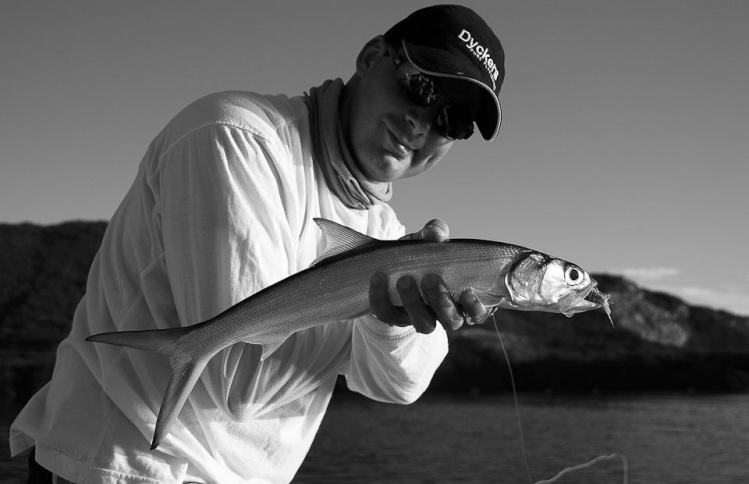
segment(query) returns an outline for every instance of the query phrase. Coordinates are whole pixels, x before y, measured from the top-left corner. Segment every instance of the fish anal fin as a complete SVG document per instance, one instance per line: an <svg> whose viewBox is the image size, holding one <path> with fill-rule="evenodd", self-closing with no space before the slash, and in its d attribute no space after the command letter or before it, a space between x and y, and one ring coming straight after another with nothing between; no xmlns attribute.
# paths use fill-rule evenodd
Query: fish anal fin
<svg viewBox="0 0 749 484"><path fill-rule="evenodd" d="M259 345L262 349L262 353L260 357L260 361L263 361L273 354L280 346L284 344L291 334L280 333L278 334L268 334L263 336L257 335L247 337L242 339L242 342L254 345Z"/></svg>
<svg viewBox="0 0 749 484"><path fill-rule="evenodd" d="M280 339L268 342L262 344L262 354L259 360L263 361L270 356L285 342L286 338L282 338L284 339Z"/></svg>
<svg viewBox="0 0 749 484"><path fill-rule="evenodd" d="M340 254L378 242L378 240L337 223L323 218L315 218L314 220L320 228L325 236L326 242L326 246L324 252L312 262L311 267L324 260Z"/></svg>

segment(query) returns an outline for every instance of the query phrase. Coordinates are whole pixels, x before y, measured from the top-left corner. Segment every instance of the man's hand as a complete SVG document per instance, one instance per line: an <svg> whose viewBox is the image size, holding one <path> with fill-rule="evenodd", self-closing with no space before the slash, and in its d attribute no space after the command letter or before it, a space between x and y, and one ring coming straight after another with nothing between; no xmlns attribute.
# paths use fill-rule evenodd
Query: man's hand
<svg viewBox="0 0 749 484"><path fill-rule="evenodd" d="M464 322L481 324L491 315L470 290L463 292L460 297L460 301L453 301L444 282L438 275L428 274L419 281L410 276L405 276L397 281L396 286L403 303L403 307L393 306L388 295L388 279L384 273L376 273L371 277L369 294L370 304L373 313L379 320L391 325L404 326L412 325L420 333L431 333L435 328L438 321L447 329L455 330L461 327ZM437 242L446 241L449 237L449 228L445 222L437 219L428 222L420 232L404 236L401 240L423 240ZM419 284L427 300L426 306L419 291Z"/></svg>

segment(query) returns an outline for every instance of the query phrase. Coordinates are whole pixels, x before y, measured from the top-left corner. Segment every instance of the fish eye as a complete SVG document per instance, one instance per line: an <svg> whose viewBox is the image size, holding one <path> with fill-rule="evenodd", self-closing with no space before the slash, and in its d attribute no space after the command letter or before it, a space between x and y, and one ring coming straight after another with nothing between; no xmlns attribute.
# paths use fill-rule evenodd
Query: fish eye
<svg viewBox="0 0 749 484"><path fill-rule="evenodd" d="M582 270L574 266L568 266L565 272L565 279L568 285L575 285L579 284L584 281L584 276Z"/></svg>

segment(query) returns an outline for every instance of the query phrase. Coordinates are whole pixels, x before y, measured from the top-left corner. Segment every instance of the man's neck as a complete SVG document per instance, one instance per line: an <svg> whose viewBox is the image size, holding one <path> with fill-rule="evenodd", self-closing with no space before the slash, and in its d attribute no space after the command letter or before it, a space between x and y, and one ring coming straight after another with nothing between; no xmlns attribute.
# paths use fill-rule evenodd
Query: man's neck
<svg viewBox="0 0 749 484"><path fill-rule="evenodd" d="M350 109L356 91L361 78L355 73L344 85L339 102L338 109L338 113L341 125L344 132L344 138L348 148L348 150L357 165L359 165L359 161L356 159L355 152L352 145L351 140L350 125L349 121L350 117Z"/></svg>

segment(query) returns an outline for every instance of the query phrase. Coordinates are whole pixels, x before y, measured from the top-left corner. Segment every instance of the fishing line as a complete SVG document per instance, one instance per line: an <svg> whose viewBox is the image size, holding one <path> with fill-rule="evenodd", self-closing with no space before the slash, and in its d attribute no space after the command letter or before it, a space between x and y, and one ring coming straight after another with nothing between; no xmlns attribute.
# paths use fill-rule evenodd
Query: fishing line
<svg viewBox="0 0 749 484"><path fill-rule="evenodd" d="M613 460L621 457L623 464L623 483L627 484L628 480L628 461L625 455L617 452L607 455L602 455L593 459L586 463L575 466L568 467L559 472L556 476L548 480L537 481L535 484L550 484L556 481L565 474L579 470L591 467L600 461L605 460Z"/></svg>
<svg viewBox="0 0 749 484"><path fill-rule="evenodd" d="M519 406L513 372L510 361L497 325L495 313L493 313L492 318L494 325L495 331L497 335L506 361L512 389L516 415L519 432L521 451L525 468L529 483L533 484L533 481L526 453L522 423L519 411Z"/></svg>
<svg viewBox="0 0 749 484"><path fill-rule="evenodd" d="M551 479L534 482L532 478L525 447L524 434L519 410L519 406L515 382L510 360L497 325L495 313L493 313L492 318L494 326L507 366L511 384L519 433L521 450L523 460L529 484L551 484L557 481L563 476L568 473L591 467L601 461L606 460L622 459L623 467L623 484L628 484L628 461L625 455L617 452L607 455L602 455L597 457L586 463L568 467L562 470Z"/></svg>

